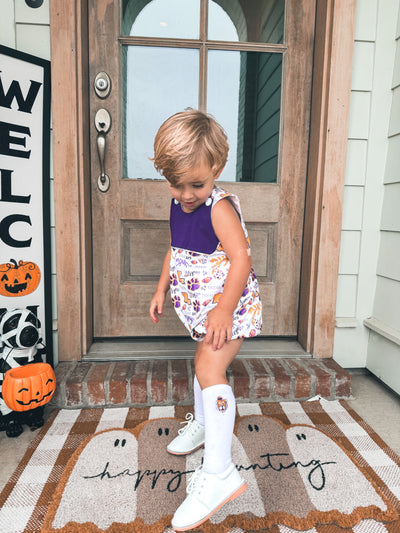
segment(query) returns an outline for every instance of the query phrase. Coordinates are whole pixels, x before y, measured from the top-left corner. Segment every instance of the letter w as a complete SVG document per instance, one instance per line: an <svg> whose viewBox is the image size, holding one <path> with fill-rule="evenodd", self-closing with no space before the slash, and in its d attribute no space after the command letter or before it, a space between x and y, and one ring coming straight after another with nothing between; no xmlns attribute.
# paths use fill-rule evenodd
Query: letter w
<svg viewBox="0 0 400 533"><path fill-rule="evenodd" d="M18 105L18 110L23 112L30 113L39 90L42 84L38 82L31 80L31 84L27 95L24 100L19 82L17 80L13 80L6 94L5 94L1 77L0 75L0 106L11 109L11 105L15 97Z"/></svg>

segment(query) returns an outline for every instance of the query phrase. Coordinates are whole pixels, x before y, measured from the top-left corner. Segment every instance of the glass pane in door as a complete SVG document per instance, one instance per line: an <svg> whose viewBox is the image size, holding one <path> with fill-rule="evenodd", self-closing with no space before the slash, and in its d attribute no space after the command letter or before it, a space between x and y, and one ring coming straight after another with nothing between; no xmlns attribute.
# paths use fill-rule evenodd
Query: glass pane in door
<svg viewBox="0 0 400 533"><path fill-rule="evenodd" d="M284 39L284 26L285 0L248 0L244 1L234 0L209 0L208 5L208 40L229 41L256 42L276 44L283 43ZM221 21L225 18L229 18L235 30L228 34L225 30L226 25L221 25Z"/></svg>
<svg viewBox="0 0 400 533"><path fill-rule="evenodd" d="M134 46L123 48L124 81L123 112L124 120L123 143L123 177L134 179L159 179L160 177L149 158L153 157L153 145L155 134L162 123L171 115L188 107L198 108L199 68L199 51L194 49Z"/></svg>
<svg viewBox="0 0 400 533"><path fill-rule="evenodd" d="M207 111L214 116L224 129L228 137L229 146L228 161L221 175L220 179L224 181L237 181L237 150L238 128L239 101L240 91L240 52L230 51L210 50L208 56Z"/></svg>
<svg viewBox="0 0 400 533"><path fill-rule="evenodd" d="M209 50L208 60L207 111L215 116L227 133L230 146L227 164L221 176L221 180L228 181L266 182L273 183L278 182L278 163L281 105L282 55L277 53Z"/></svg>
<svg viewBox="0 0 400 533"><path fill-rule="evenodd" d="M122 34L126 35L146 37L195 39L199 39L200 17L200 0L147 0L142 1L134 0L124 0L122 3Z"/></svg>

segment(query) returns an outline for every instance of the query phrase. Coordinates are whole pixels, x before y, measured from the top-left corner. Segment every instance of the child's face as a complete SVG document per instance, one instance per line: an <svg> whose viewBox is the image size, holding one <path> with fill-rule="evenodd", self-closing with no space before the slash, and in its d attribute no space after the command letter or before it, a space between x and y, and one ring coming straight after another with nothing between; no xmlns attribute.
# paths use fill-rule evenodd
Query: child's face
<svg viewBox="0 0 400 533"><path fill-rule="evenodd" d="M194 211L200 207L209 197L214 186L214 182L218 178L222 171L222 170L216 175L214 175L212 170L207 164L202 164L195 167L181 178L175 186L168 182L168 185L173 198L179 202L184 212L189 213Z"/></svg>

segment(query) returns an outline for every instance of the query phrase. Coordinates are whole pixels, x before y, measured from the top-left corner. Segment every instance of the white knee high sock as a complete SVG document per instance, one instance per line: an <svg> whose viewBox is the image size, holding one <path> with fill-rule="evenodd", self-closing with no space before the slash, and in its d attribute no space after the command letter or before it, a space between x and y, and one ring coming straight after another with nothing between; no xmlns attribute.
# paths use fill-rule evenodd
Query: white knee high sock
<svg viewBox="0 0 400 533"><path fill-rule="evenodd" d="M202 390L195 374L193 384L194 400L195 420L204 427L204 410L203 405Z"/></svg>
<svg viewBox="0 0 400 533"><path fill-rule="evenodd" d="M208 473L217 474L221 473L227 469L231 463L231 451L232 439L236 410L236 404L232 389L229 385L223 384L218 384L202 390L205 422L205 444L203 466L203 470Z"/></svg>

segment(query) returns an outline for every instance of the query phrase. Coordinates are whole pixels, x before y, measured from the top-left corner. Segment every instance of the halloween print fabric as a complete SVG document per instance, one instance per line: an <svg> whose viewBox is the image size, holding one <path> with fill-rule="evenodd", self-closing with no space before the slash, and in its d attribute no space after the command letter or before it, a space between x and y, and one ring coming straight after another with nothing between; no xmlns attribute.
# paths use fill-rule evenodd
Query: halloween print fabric
<svg viewBox="0 0 400 533"><path fill-rule="evenodd" d="M170 216L171 238L170 282L171 298L176 312L194 340L203 340L206 333L205 322L208 314L217 304L222 294L225 282L231 264L212 228L211 215L212 208L222 199L228 198L238 213L249 248L250 244L247 231L242 217L238 198L217 187L212 190L210 198L195 212L185 213L178 202L172 199ZM254 337L260 333L262 325L261 313L262 309L257 280L252 268L246 286L233 315L232 339Z"/></svg>

